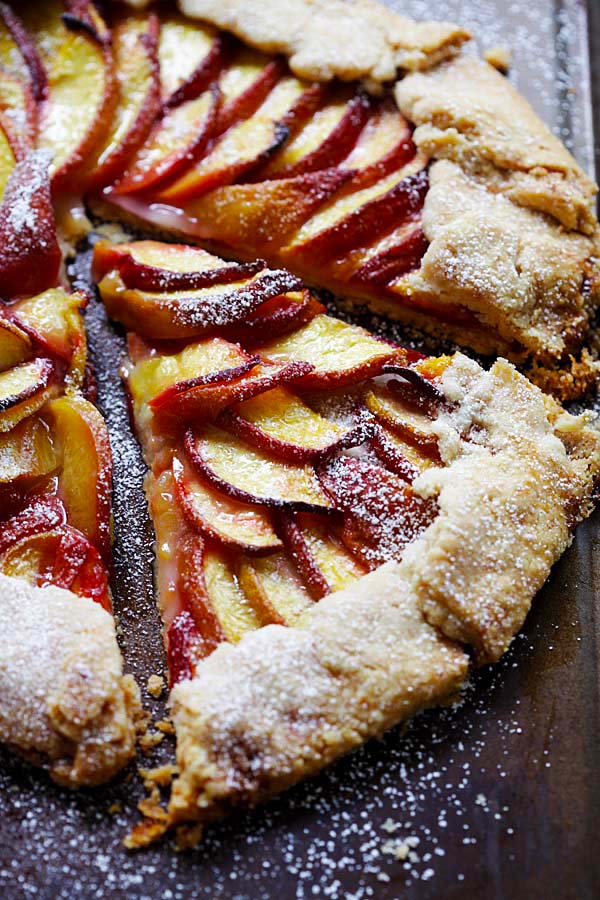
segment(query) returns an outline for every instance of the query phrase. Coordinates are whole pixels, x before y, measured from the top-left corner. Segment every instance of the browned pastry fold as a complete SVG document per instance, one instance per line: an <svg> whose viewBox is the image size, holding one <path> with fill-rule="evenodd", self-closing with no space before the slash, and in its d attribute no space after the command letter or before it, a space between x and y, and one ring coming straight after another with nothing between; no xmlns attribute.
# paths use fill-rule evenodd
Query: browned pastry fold
<svg viewBox="0 0 600 900"><path fill-rule="evenodd" d="M424 621L398 564L388 563L343 591L328 596L308 612L299 627L269 626L244 637L238 645L222 645L199 665L194 679L182 682L172 691L173 715L178 738L178 762L181 774L174 784L170 808L172 821L189 820L211 821L238 805L254 804L316 772L341 755L426 707L440 702L458 691L467 673L468 659L458 645L450 643Z"/></svg>
<svg viewBox="0 0 600 900"><path fill-rule="evenodd" d="M22 579L0 575L0 627L6 638L0 660L0 742L10 745L35 762L46 764L53 780L70 788L96 785L110 779L134 755L135 733L133 721L139 706L139 691L132 676L124 676L112 616L92 600L55 587L35 588Z"/></svg>

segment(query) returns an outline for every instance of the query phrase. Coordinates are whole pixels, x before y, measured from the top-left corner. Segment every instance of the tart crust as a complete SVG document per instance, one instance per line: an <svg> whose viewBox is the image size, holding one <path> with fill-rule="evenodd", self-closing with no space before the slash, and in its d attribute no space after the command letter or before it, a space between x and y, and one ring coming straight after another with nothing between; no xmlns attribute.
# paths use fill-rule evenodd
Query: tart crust
<svg viewBox="0 0 600 900"><path fill-rule="evenodd" d="M178 742L177 757L181 775L174 783L170 807L171 821L216 819L238 805L254 804L319 771L335 759L425 707L442 702L459 690L468 671L468 656L423 620L413 593L398 564L388 563L343 591L330 595L309 610L299 627L289 628L273 625L247 635L236 645L222 645L198 666L195 677L176 686L171 696Z"/></svg>
<svg viewBox="0 0 600 900"><path fill-rule="evenodd" d="M139 709L139 691L132 676L124 676L112 616L92 600L55 587L35 588L22 579L0 575L0 620L3 634L9 635L0 658L0 741L8 744L35 762L45 764L54 781L71 788L96 785L112 778L134 755L135 737L134 719Z"/></svg>

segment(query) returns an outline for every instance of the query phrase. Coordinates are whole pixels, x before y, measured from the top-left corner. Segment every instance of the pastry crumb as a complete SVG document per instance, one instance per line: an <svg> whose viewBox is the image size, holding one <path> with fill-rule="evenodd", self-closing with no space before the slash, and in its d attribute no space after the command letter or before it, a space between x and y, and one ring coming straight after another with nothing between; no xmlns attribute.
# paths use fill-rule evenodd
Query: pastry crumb
<svg viewBox="0 0 600 900"><path fill-rule="evenodd" d="M164 738L164 734L159 731L146 731L139 739L138 743L140 748L145 755L150 753L161 743Z"/></svg>
<svg viewBox="0 0 600 900"><path fill-rule="evenodd" d="M165 734L174 735L175 731L174 725L170 719L165 718L156 722L156 726L158 730Z"/></svg>
<svg viewBox="0 0 600 900"><path fill-rule="evenodd" d="M153 698L157 699L160 697L164 690L165 685L164 680L161 675L156 674L152 674L148 677L146 686L148 692Z"/></svg>
<svg viewBox="0 0 600 900"><path fill-rule="evenodd" d="M509 47L503 46L494 46L484 52L484 59L491 65L503 74L507 73L512 63L512 53Z"/></svg>

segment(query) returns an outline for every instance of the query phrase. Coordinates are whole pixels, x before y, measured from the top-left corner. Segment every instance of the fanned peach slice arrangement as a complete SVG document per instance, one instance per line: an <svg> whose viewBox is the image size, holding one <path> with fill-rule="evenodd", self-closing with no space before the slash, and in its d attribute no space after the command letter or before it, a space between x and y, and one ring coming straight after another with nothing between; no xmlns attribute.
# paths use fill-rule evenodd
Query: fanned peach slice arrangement
<svg viewBox="0 0 600 900"><path fill-rule="evenodd" d="M111 607L107 567L110 561L110 538L111 453L104 421L88 398L93 393L86 366L86 339L81 311L88 299L79 293L68 294L58 283L60 258L51 203L47 154L30 152L15 168L9 177L0 211L0 290L3 296L0 317L0 572L25 578L36 586L52 584L93 599L110 611Z"/></svg>
<svg viewBox="0 0 600 900"><path fill-rule="evenodd" d="M163 623L180 768L167 814L134 830L128 846L141 846L180 821L209 820L275 793L381 730L383 709L390 705L388 724L399 721L415 703L443 698L457 688L469 665L463 645L470 645L480 663L498 659L522 623L542 573L570 539L570 528L590 511L590 491L600 471L600 441L584 420L571 417L503 360L488 373L462 355L427 358L334 317L291 276L264 263L229 263L192 246L145 241L95 244L93 272L108 313L128 329L128 355L122 369L134 425L147 463L146 490L155 533L157 599ZM546 549L531 554L529 544L539 513L549 517L540 539ZM422 697L414 698L417 673L428 682ZM360 724L346 728L348 709Z"/></svg>
<svg viewBox="0 0 600 900"><path fill-rule="evenodd" d="M190 246L141 241L121 244L96 243L93 269L106 310L129 329L129 358L123 370L135 424L150 471L146 486L156 532L158 589L172 684L193 674L196 664L223 640L236 641L246 632L269 623L291 624L323 596L344 587L387 560L399 559L405 549L436 517L436 502L421 499L410 486L419 472L441 463L435 439L423 440L413 421L427 420L432 435L439 401L434 380L444 371L445 360L431 361L326 314L323 307L289 273L269 270L264 263L232 264ZM374 398L393 396L393 410L381 412ZM391 466L380 448L390 446Z"/></svg>

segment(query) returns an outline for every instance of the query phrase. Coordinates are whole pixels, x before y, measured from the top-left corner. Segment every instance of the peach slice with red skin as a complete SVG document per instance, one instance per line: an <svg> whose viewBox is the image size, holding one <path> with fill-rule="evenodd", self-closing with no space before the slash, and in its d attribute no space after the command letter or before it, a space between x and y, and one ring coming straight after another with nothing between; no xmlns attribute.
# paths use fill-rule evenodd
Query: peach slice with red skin
<svg viewBox="0 0 600 900"><path fill-rule="evenodd" d="M118 194L149 190L176 178L190 165L202 157L215 130L220 102L220 94L217 86L213 85L201 95L164 112L155 124L147 138L110 192Z"/></svg>
<svg viewBox="0 0 600 900"><path fill-rule="evenodd" d="M222 104L217 125L217 134L222 134L234 125L251 117L267 98L276 85L284 75L286 70L285 64L280 60L271 58L252 49L238 46L239 50L219 78L219 85L222 95Z"/></svg>
<svg viewBox="0 0 600 900"><path fill-rule="evenodd" d="M36 497L18 513L0 523L0 554L16 542L31 535L50 530L66 523L66 513L63 505L59 498L51 494L44 494Z"/></svg>
<svg viewBox="0 0 600 900"><path fill-rule="evenodd" d="M88 156L79 178L87 192L96 191L115 180L122 172L132 156L141 146L147 137L161 108L158 50L159 21L155 13L148 16L122 16L111 31L113 55L118 94L118 102L114 110L111 125L101 144Z"/></svg>
<svg viewBox="0 0 600 900"><path fill-rule="evenodd" d="M0 63L5 70L15 77L30 85L34 102L39 103L45 99L47 94L47 79L45 70L34 42L31 38L23 22L8 3L1 2L0 7Z"/></svg>
<svg viewBox="0 0 600 900"><path fill-rule="evenodd" d="M223 410L218 419L218 424L265 452L295 462L306 462L318 459L347 447L356 446L364 441L362 428L344 429L315 412L290 390L283 387L275 387L233 407Z"/></svg>
<svg viewBox="0 0 600 900"><path fill-rule="evenodd" d="M282 251L282 258L290 261L305 260L311 265L322 266L333 260L339 259L352 250L370 243L421 211L428 188L428 173L422 166L426 161L416 158L402 169L370 187L343 195L328 208L303 225L287 246Z"/></svg>
<svg viewBox="0 0 600 900"><path fill-rule="evenodd" d="M183 456L174 455L172 465L173 476L177 491L178 497L187 520L193 527L209 537L223 544L240 548L252 554L262 554L281 549L281 542L273 529L268 512L257 507L241 503L226 495L219 493L194 470Z"/></svg>
<svg viewBox="0 0 600 900"><path fill-rule="evenodd" d="M19 296L39 294L57 283L61 261L61 253L56 234L55 222L50 193L47 158L45 154L36 152L30 154L16 165L7 182L0 210L0 296L7 299Z"/></svg>
<svg viewBox="0 0 600 900"><path fill-rule="evenodd" d="M241 440L209 423L194 431L190 429L186 433L184 442L187 455L193 466L219 490L245 503L272 506L291 506L297 509L332 510L333 504L321 486L313 466L294 464L275 459L251 447Z"/></svg>
<svg viewBox="0 0 600 900"><path fill-rule="evenodd" d="M193 220L192 236L202 239L215 239L233 248L241 249L246 254L261 254L274 251L281 246L324 204L349 180L351 174L336 168L332 168L299 176L294 178L271 180L259 183L227 185L198 198L186 201L184 207L186 215ZM177 217L173 221L173 227L177 228Z"/></svg>
<svg viewBox="0 0 600 900"><path fill-rule="evenodd" d="M26 4L21 11L25 25L35 43L47 76L47 93L40 109L38 147L49 151L52 159L51 172L52 189L58 191L68 191L87 160L95 151L110 127L118 96L108 30L93 5L87 1L68 3L66 14L62 3L56 0Z"/></svg>
<svg viewBox="0 0 600 900"><path fill-rule="evenodd" d="M48 409L48 419L60 454L61 464L58 482L58 491L67 513L69 523L83 533L99 551L105 561L111 560L111 509L112 457L106 425L101 415L93 405L78 395L58 397L50 403Z"/></svg>
<svg viewBox="0 0 600 900"><path fill-rule="evenodd" d="M160 23L160 35L158 53L163 106L168 109L175 107L197 97L217 78L231 51L231 40L206 23L196 22L172 12L161 12Z"/></svg>
<svg viewBox="0 0 600 900"><path fill-rule="evenodd" d="M4 486L9 484L21 488L50 475L57 469L59 460L47 424L38 416L31 415L27 417L8 432L0 434L0 485Z"/></svg>
<svg viewBox="0 0 600 900"><path fill-rule="evenodd" d="M227 268L230 264L200 248L182 244L169 244L152 240L143 240L126 243L114 243L102 239L94 247L92 274L97 282L113 270L121 271L123 266L127 266L130 260L140 268L149 268L165 273L194 275L199 272L217 271Z"/></svg>
<svg viewBox="0 0 600 900"><path fill-rule="evenodd" d="M33 148L37 139L38 116L38 109L30 83L4 69L0 69L0 112L2 119L6 124L9 140L13 139L14 151L18 151L18 144L24 148Z"/></svg>
<svg viewBox="0 0 600 900"><path fill-rule="evenodd" d="M63 288L53 288L31 297L22 299L10 305L7 310L13 323L25 332L31 341L43 348L45 354L67 362L71 360L82 339L85 351L85 337L80 310L87 305L88 299L82 293L74 292L69 294Z"/></svg>
<svg viewBox="0 0 600 900"><path fill-rule="evenodd" d="M156 419L162 427L169 429L177 429L183 424L198 420L215 418L226 407L247 400L276 386L296 381L304 377L310 370L309 364L294 362L287 364L274 364L262 363L255 357L233 369L212 373L207 376L199 376L188 382L178 383L167 389L150 401L150 406Z"/></svg>
<svg viewBox="0 0 600 900"><path fill-rule="evenodd" d="M100 281L99 290L109 315L127 327L150 339L174 339L195 337L240 320L260 306L264 301L287 291L298 289L301 285L299 279L286 271L265 269L248 279L222 286L218 285L196 291L150 292L127 288L118 272L113 270Z"/></svg>
<svg viewBox="0 0 600 900"><path fill-rule="evenodd" d="M32 343L27 333L14 321L13 321L4 314L4 310L0 310L0 372L13 367L24 361L31 355L32 349Z"/></svg>
<svg viewBox="0 0 600 900"><path fill-rule="evenodd" d="M349 279L350 284L362 284L376 288L384 286L397 279L419 268L429 243L419 222L411 223L401 226L383 240L378 242L366 259L360 263Z"/></svg>
<svg viewBox="0 0 600 900"><path fill-rule="evenodd" d="M239 582L245 595L256 610L262 624L294 625L313 604L313 600L293 564L284 553L276 553L263 557L243 557L240 564L239 575Z"/></svg>
<svg viewBox="0 0 600 900"><path fill-rule="evenodd" d="M0 433L9 431L25 418L41 408L54 390L54 365L49 359L37 358L31 361L22 363L12 368L0 373Z"/></svg>
<svg viewBox="0 0 600 900"><path fill-rule="evenodd" d="M283 335L295 330L325 311L325 307L313 297L307 289L301 292L292 292L267 301L240 323L227 326L223 329L223 334L233 341L244 341L250 345L264 342Z"/></svg>
<svg viewBox="0 0 600 900"><path fill-rule="evenodd" d="M304 92L304 85L293 77L284 77L276 84L254 115L230 127L213 143L209 152L193 166L187 170L174 182L154 195L156 202L172 205L184 202L216 188L233 182L272 155L289 138L289 128L281 121Z"/></svg>
<svg viewBox="0 0 600 900"><path fill-rule="evenodd" d="M314 114L296 136L265 166L261 168L258 178L286 178L337 166L351 151L368 119L371 106L368 96L362 91L349 90L346 86L340 86Z"/></svg>
<svg viewBox="0 0 600 900"><path fill-rule="evenodd" d="M167 652L167 662L169 674L169 687L173 688L178 683L192 678L195 670L196 663L211 651L210 645L206 646L190 613L184 608L173 620L168 627L165 640Z"/></svg>
<svg viewBox="0 0 600 900"><path fill-rule="evenodd" d="M391 431L376 423L374 428L370 443L377 456L389 470L403 479L406 483L411 484L418 476L421 470L426 467L424 463L427 458L415 448L398 439Z"/></svg>
<svg viewBox="0 0 600 900"><path fill-rule="evenodd" d="M261 346L259 350L261 357L277 362L302 361L312 364L314 369L302 379L302 387L308 388L339 387L354 384L380 373L384 365L397 358L400 363L406 361L405 351L401 348L374 338L366 329L346 323L333 317L323 314L315 317L302 327L291 333Z"/></svg>
<svg viewBox="0 0 600 900"><path fill-rule="evenodd" d="M63 526L59 530L61 538L56 551L54 563L48 582L71 591L78 595L88 597L98 603L112 614L112 603L108 583L107 571L100 555L97 550L84 535L69 526Z"/></svg>
<svg viewBox="0 0 600 900"><path fill-rule="evenodd" d="M374 386L368 392L365 398L365 403L370 412L382 423L405 439L417 445L430 454L437 454L438 438L437 434L433 427L434 420L431 416L429 406L424 407L411 401L420 394L415 390L411 391L408 384L405 389L393 389L394 382L390 381L384 386Z"/></svg>
<svg viewBox="0 0 600 900"><path fill-rule="evenodd" d="M394 101L388 97L378 101L371 99L371 113L354 146L341 165L342 168L353 172L352 185L355 190L365 188L386 177L408 163L416 155L416 148L412 139L412 129L408 122L401 116Z"/></svg>
<svg viewBox="0 0 600 900"><path fill-rule="evenodd" d="M0 114L0 200L3 198L6 188L8 182L15 169L18 160L22 158L24 147L18 139L15 131L10 122L2 111Z"/></svg>
<svg viewBox="0 0 600 900"><path fill-rule="evenodd" d="M344 521L341 538L350 551L369 569L373 569L387 561L400 559L405 548L420 536L436 517L438 507L435 500L421 498L401 478L376 465L349 456L342 456L325 462L318 471L321 482L338 508L344 512Z"/></svg>

